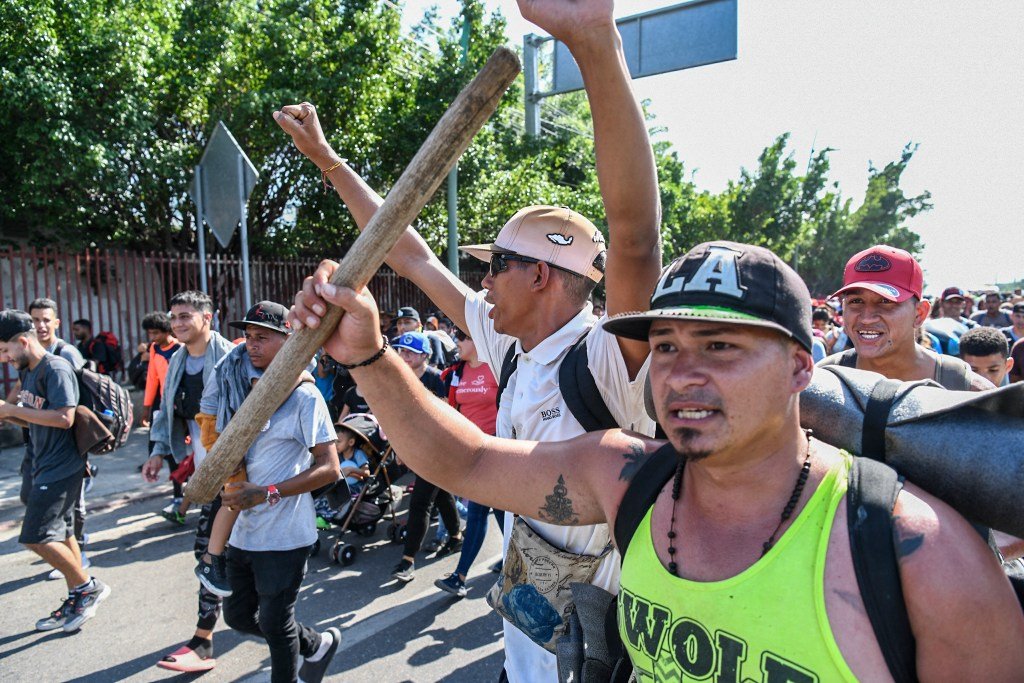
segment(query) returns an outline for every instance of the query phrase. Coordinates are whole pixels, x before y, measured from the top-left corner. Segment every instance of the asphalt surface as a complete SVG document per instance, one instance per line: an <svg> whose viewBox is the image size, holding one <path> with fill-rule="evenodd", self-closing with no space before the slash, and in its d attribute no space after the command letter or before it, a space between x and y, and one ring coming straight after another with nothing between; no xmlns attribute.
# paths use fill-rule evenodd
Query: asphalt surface
<svg viewBox="0 0 1024 683"><path fill-rule="evenodd" d="M269 680L269 653L264 642L231 631L220 622L213 638L217 667L202 676L179 674L154 667L156 661L188 640L194 629L197 585L192 552L196 513L190 512L186 527L173 526L157 514L169 499L169 484L144 484L136 468L146 457L146 433L141 430L117 453L94 459L101 471L89 496L88 553L94 564L89 572L111 585L112 595L78 634L34 632L34 622L58 606L65 589L62 581L45 580L50 568L16 542L23 509L18 500L20 447L0 450L0 681L265 681ZM334 625L342 630L342 641L325 681L496 681L503 661L500 619L488 608L483 598L496 576L487 570L500 554L500 537L492 520L491 529L468 580L469 596L461 601L434 588L433 581L454 569L458 556L439 559L417 556L417 578L409 584L398 584L389 575L402 550L385 537L386 521L370 539L348 533L345 538L361 548L353 565L344 568L330 561L326 552L338 531L321 532L324 550L311 559L296 609L297 619L320 631Z"/></svg>

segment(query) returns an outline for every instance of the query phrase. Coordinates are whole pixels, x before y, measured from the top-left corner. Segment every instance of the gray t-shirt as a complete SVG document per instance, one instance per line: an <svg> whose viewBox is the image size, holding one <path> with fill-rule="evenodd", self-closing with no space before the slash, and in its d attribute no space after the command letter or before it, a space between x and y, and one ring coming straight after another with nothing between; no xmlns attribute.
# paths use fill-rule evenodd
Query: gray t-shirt
<svg viewBox="0 0 1024 683"><path fill-rule="evenodd" d="M248 481L263 486L280 483L309 468L311 463L310 449L316 445L336 441L336 434L325 402L314 384L306 382L300 385L273 415L247 453L245 459ZM264 503L241 512L233 528L229 542L231 546L248 551L283 551L312 545L317 538L313 500L309 494L283 497L275 507Z"/></svg>
<svg viewBox="0 0 1024 683"><path fill-rule="evenodd" d="M71 363L75 370L85 367L86 363L85 359L75 345L60 340L56 340L46 349L50 354L58 355ZM58 343L60 346L60 354L56 353Z"/></svg>
<svg viewBox="0 0 1024 683"><path fill-rule="evenodd" d="M22 388L18 400L24 406L44 410L78 406L79 400L78 382L71 364L62 358L47 353L35 368L21 372ZM64 479L84 470L84 461L77 451L73 429L62 429L30 424L29 428L33 449L32 469L34 482L38 484L48 484Z"/></svg>

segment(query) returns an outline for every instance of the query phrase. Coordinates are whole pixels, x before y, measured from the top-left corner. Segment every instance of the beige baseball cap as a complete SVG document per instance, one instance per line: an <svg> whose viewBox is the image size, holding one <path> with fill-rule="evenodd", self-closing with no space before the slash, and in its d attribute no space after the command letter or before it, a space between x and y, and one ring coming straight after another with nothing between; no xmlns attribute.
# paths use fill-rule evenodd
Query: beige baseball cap
<svg viewBox="0 0 1024 683"><path fill-rule="evenodd" d="M598 283L604 275L593 263L600 253L606 250L605 240L601 232L587 219L569 208L539 205L522 208L503 226L493 243L461 246L459 249L487 263L493 253L513 254L532 258L586 277Z"/></svg>

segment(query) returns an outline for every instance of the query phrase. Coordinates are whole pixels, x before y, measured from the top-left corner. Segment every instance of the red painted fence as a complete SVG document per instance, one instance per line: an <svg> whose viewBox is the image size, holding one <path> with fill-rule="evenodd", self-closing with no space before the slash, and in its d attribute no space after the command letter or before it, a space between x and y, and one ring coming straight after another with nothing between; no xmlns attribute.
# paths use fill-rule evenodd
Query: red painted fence
<svg viewBox="0 0 1024 683"><path fill-rule="evenodd" d="M134 354L136 345L146 339L141 327L142 317L154 310L167 310L167 302L176 292L200 288L199 263L196 254L174 254L93 249L73 254L51 249L22 249L0 246L0 308L26 308L31 300L46 296L56 301L61 324L58 334L72 344L71 321L82 318L91 320L93 332L111 331L118 337L125 352L125 365ZM254 258L249 261L253 301L272 300L289 305L305 277L315 269L318 261L313 259L274 260ZM216 329L230 339L239 333L228 328L227 322L244 317L241 259L223 255L210 255L207 260L208 289L216 307ZM382 309L394 311L401 306L414 306L424 315L435 308L418 288L385 267L371 280L370 288ZM5 363L0 371L4 397L16 374ZM462 273L462 279L477 289L484 273L482 269Z"/></svg>

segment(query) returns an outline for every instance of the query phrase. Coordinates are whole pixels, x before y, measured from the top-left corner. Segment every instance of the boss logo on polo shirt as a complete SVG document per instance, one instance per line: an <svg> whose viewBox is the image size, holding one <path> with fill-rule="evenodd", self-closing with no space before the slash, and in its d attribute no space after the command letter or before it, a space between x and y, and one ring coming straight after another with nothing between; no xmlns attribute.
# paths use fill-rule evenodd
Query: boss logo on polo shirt
<svg viewBox="0 0 1024 683"><path fill-rule="evenodd" d="M664 275L659 283L652 300L656 300L664 295L683 292L707 292L742 299L746 298L747 290L741 283L737 260L741 252L722 245L710 245L703 261L688 279L681 270L671 270Z"/></svg>
<svg viewBox="0 0 1024 683"><path fill-rule="evenodd" d="M541 410L540 413L543 421L547 421L561 417L561 409L558 407L551 409Z"/></svg>

